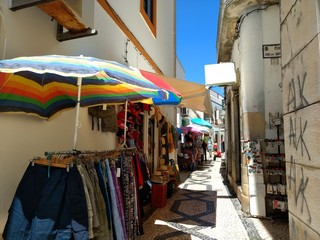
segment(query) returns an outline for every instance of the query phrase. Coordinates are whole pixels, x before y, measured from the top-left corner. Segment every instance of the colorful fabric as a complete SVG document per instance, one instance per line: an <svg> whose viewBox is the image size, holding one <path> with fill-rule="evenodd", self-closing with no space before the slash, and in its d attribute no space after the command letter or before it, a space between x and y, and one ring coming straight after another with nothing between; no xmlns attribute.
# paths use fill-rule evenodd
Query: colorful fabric
<svg viewBox="0 0 320 240"><path fill-rule="evenodd" d="M100 225L96 228L93 228L94 238L98 240L101 239L112 239L113 233L112 234L112 229L109 229L109 222L108 222L106 206L105 201L100 188L99 179L93 162L86 161L85 164L89 177L93 186L94 192L94 200L96 204L97 208L97 213Z"/></svg>
<svg viewBox="0 0 320 240"><path fill-rule="evenodd" d="M124 234L123 227L121 219L121 212L119 212L119 205L117 201L117 196L115 187L109 164L109 159L105 160L106 166L106 175L109 188L110 192L111 207L112 211L114 228L116 239L126 239L125 235Z"/></svg>
<svg viewBox="0 0 320 240"><path fill-rule="evenodd" d="M121 169L121 187L123 195L123 201L125 221L127 238L128 240L135 239L137 234L135 212L135 196L134 175L132 161L132 157L131 157L125 156L127 157L119 158Z"/></svg>
<svg viewBox="0 0 320 240"><path fill-rule="evenodd" d="M121 187L119 181L116 174L117 170L115 166L110 166L110 168L112 176L115 189L117 200L119 214L121 219L121 223L123 234L125 238L123 239L127 239L126 234L126 229L124 215L123 196L122 198Z"/></svg>

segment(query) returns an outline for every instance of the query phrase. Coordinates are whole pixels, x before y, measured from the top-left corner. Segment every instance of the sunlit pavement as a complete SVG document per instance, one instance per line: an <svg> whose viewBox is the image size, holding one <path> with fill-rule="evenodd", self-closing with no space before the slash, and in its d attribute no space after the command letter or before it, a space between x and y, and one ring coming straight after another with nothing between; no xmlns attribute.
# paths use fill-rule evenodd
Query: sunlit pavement
<svg viewBox="0 0 320 240"><path fill-rule="evenodd" d="M254 218L248 216L241 211L241 206L235 195L230 192L222 177L224 163L223 159L218 158L216 161L209 160L192 172L181 172L181 180L185 180L179 185L177 190L167 202L165 208L159 208L148 218L144 224L144 235L138 237L138 239L280 239L289 239L288 234L288 223L282 220L274 220Z"/></svg>

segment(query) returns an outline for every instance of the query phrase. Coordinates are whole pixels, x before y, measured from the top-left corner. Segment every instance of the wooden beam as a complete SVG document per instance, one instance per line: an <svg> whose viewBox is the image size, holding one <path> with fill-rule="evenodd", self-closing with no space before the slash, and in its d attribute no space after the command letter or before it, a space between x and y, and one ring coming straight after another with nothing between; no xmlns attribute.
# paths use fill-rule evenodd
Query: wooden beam
<svg viewBox="0 0 320 240"><path fill-rule="evenodd" d="M70 33L76 33L88 31L89 27L85 25L82 21L81 17L63 0L56 0L54 1L37 5L38 7L50 16L54 18L58 23L64 27L69 30Z"/></svg>

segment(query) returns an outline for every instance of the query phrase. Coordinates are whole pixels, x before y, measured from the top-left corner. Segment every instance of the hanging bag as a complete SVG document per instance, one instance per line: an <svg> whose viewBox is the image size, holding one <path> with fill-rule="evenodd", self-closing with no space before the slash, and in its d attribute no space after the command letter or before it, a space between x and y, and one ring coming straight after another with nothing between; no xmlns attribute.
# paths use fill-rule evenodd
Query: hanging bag
<svg viewBox="0 0 320 240"><path fill-rule="evenodd" d="M94 120L96 117L97 121L97 125L98 131L100 130L99 117L98 119L99 113L99 112L102 108L102 106L95 106L91 107L88 107L88 113L92 118L92 130L94 130Z"/></svg>
<svg viewBox="0 0 320 240"><path fill-rule="evenodd" d="M104 132L117 132L117 125L116 110L114 105L109 105L105 108L101 105L97 106L89 107L88 110L89 115L92 117L92 130L94 130L95 118L97 121L97 126L98 132L100 129L100 120L101 122L101 131Z"/></svg>
<svg viewBox="0 0 320 240"><path fill-rule="evenodd" d="M101 131L104 132L117 132L118 127L117 123L117 119L115 105L108 105L106 109L107 110L104 110L102 109L99 114L99 116L101 119Z"/></svg>

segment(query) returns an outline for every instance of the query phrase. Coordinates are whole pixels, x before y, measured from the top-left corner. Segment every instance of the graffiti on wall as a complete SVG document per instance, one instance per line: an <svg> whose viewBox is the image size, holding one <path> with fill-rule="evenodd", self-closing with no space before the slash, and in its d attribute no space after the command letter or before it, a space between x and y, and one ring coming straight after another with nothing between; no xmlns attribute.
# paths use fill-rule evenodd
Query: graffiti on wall
<svg viewBox="0 0 320 240"><path fill-rule="evenodd" d="M290 236L293 236L297 238L300 234L301 229L299 229L295 222L294 218L291 217L290 232ZM302 234L303 238L303 239L300 240L306 240L308 239L308 235L306 229L304 229Z"/></svg>
<svg viewBox="0 0 320 240"><path fill-rule="evenodd" d="M300 208L301 215L306 211L308 216L307 220L310 224L312 219L311 214L306 196L305 197L305 192L308 186L309 181L309 177L304 175L304 168L300 165L300 176L297 176L297 169L296 161L294 156L297 156L307 154L308 160L311 161L311 157L305 140L304 135L307 129L308 124L307 120L303 122L301 118L297 122L297 119L290 116L290 120L289 142L289 146L296 150L291 154L290 159L290 167L288 177L288 183L289 191L293 191L295 205Z"/></svg>
<svg viewBox="0 0 320 240"><path fill-rule="evenodd" d="M311 161L311 159L309 151L306 143L304 137L307 127L307 121L302 122L301 116L297 126L297 119L295 118L290 117L290 123L289 140L289 144L295 148L295 150L300 152L302 157L303 155L304 157L304 153L306 153L308 157L309 161Z"/></svg>
<svg viewBox="0 0 320 240"><path fill-rule="evenodd" d="M305 96L304 95L304 87L307 75L306 71L302 76L298 75L296 81L292 78L290 82L289 83L289 90L287 107L289 112L291 110L289 109L296 110L303 107L308 105L309 104Z"/></svg>
<svg viewBox="0 0 320 240"><path fill-rule="evenodd" d="M288 190L293 193L294 198L293 201L301 214L305 213L307 217L307 222L310 224L312 220L311 212L309 207L308 200L305 193L308 187L309 181L309 177L305 175L304 168L302 165L298 166L296 163L296 157L299 156L304 157L305 155L310 162L311 158L307 143L305 140L305 134L308 127L308 121L301 118L294 117L290 116L289 123L289 133L287 141L289 146L293 151L291 151L290 162L290 166L288 174ZM304 89L307 76L307 72L301 73L303 74L298 74L296 78L292 78L288 85L288 101L287 103L288 111L295 111L310 104L304 94ZM291 231L297 231L295 226L291 226ZM293 223L295 225L294 220Z"/></svg>
<svg viewBox="0 0 320 240"><path fill-rule="evenodd" d="M288 183L289 191L293 191L295 205L300 208L300 211L302 215L306 209L308 218L307 219L308 223L311 223L312 219L311 214L306 196L305 197L305 192L308 186L309 181L309 177L304 176L304 171L303 167L300 167L301 172L300 176L297 176L296 163L294 158L291 154L290 163L290 167L288 179ZM299 207L298 205L299 201L300 202Z"/></svg>

